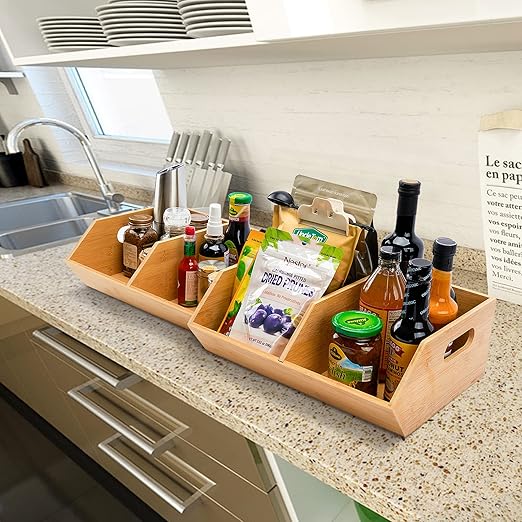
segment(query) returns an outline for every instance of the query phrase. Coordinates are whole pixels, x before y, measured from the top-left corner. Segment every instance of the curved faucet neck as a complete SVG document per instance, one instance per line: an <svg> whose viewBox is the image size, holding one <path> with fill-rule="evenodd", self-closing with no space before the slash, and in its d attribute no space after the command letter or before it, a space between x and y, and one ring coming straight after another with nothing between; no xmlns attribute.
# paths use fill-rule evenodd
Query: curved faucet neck
<svg viewBox="0 0 522 522"><path fill-rule="evenodd" d="M84 133L75 127L65 122L59 120L48 118L35 118L22 121L15 126L8 134L6 141L6 150L9 154L21 152L18 145L19 138L23 131L31 126L45 125L57 127L67 131L78 139L82 147L94 174L100 190L110 212L115 212L119 210L119 205L123 200L122 194L114 194L111 185L105 179L98 164L93 151L89 137Z"/></svg>

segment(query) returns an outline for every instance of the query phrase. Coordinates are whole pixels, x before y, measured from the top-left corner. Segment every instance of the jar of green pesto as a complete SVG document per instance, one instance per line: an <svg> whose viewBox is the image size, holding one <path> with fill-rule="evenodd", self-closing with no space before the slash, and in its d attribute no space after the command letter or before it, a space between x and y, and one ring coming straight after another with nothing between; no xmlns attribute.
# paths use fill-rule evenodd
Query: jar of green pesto
<svg viewBox="0 0 522 522"><path fill-rule="evenodd" d="M342 383L375 396L377 395L378 375L381 353L381 345L380 341L383 324L381 318L371 313L353 310L338 313L331 320L334 333L329 346L329 376Z"/></svg>

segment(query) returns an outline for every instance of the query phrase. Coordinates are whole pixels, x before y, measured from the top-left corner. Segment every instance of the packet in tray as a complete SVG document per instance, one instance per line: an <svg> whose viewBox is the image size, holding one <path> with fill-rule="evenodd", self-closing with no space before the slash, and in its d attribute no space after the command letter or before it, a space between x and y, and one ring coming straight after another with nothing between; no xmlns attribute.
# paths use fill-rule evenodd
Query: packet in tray
<svg viewBox="0 0 522 522"><path fill-rule="evenodd" d="M324 294L334 275L343 256L343 252L341 248L304 240L287 232L273 228L268 228L254 264L248 289L230 331L229 336L254 345L259 349L278 356L283 350L310 303L318 299Z"/></svg>

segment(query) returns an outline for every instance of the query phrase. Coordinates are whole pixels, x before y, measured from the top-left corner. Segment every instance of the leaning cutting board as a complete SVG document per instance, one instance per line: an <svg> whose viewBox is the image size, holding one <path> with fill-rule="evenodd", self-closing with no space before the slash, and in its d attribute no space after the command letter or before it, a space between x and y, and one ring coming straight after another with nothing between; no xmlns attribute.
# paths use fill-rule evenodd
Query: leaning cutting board
<svg viewBox="0 0 522 522"><path fill-rule="evenodd" d="M23 143L24 149L23 154L23 158L27 174L29 185L36 187L43 187L47 185L43 173L39 156L34 150L29 140L24 138Z"/></svg>

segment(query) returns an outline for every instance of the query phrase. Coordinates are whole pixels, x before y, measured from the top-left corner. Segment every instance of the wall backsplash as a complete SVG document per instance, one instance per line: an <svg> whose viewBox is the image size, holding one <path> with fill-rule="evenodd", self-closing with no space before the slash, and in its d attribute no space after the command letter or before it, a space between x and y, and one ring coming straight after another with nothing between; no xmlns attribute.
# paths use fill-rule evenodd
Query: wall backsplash
<svg viewBox="0 0 522 522"><path fill-rule="evenodd" d="M479 118L483 114L521 106L522 52L495 53L227 67L158 71L156 76L174 127L178 129L218 129L234 141L227 167L235 175L232 188L250 190L260 205L268 209L266 194L275 189L289 189L294 176L300 173L375 192L379 198L375 224L381 229L393 228L397 180L405 176L423 181L417 231L424 237L450 235L463 245L482 248L482 240L476 143ZM37 72L30 74L33 89L45 115L70 114L63 88L56 80L56 72ZM32 93L10 98L2 92L0 96L0 114L9 126L17 120L35 115L27 112L35 105L24 102ZM54 160L62 168L71 170L70 159L77 161L81 156L75 143L64 139L58 144L65 156L52 149ZM156 153L150 159L153 169L162 165L162 156ZM147 153L139 150L136 155Z"/></svg>

